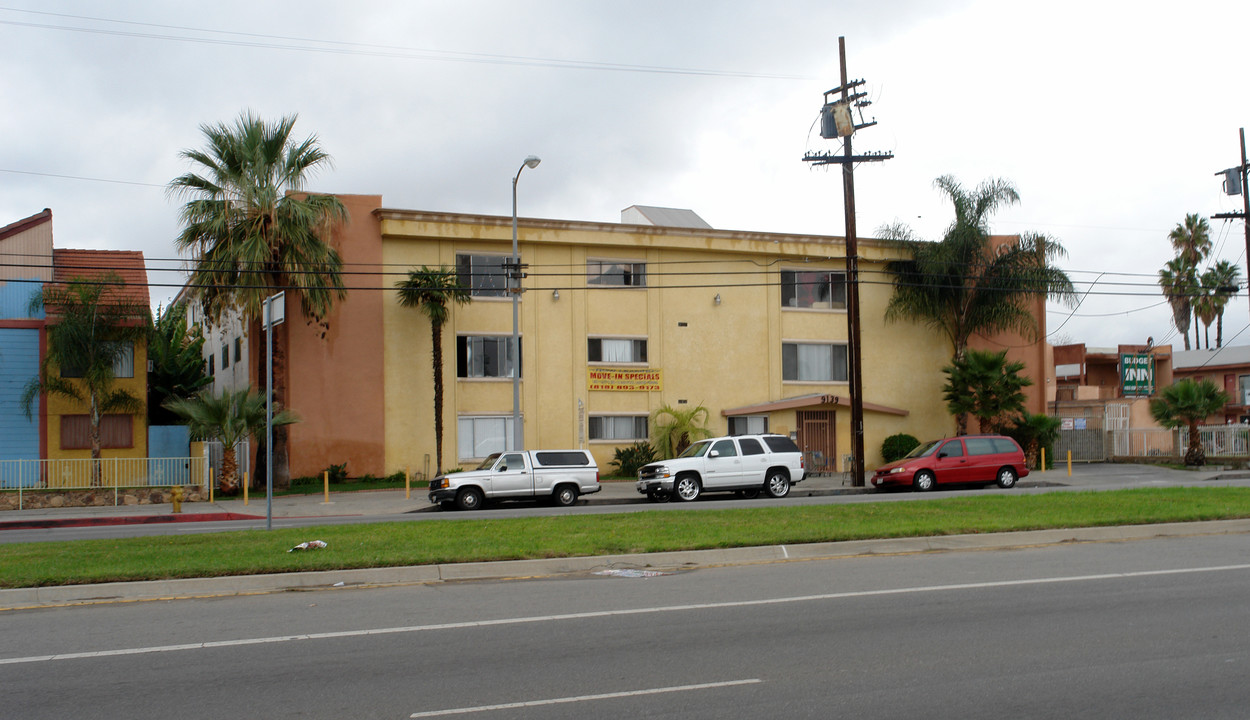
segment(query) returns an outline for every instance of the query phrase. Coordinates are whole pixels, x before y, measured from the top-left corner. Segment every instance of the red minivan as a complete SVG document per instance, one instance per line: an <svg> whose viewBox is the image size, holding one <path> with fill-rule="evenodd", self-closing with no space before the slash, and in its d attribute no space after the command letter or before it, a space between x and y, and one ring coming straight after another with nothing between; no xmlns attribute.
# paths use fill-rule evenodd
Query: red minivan
<svg viewBox="0 0 1250 720"><path fill-rule="evenodd" d="M871 479L872 486L879 489L891 486L909 485L919 491L931 490L939 484L995 483L1002 488L1012 488L1019 478L1029 475L1023 452L1017 443L1009 437L994 435L970 435L931 441L920 445L902 459L878 468Z"/></svg>

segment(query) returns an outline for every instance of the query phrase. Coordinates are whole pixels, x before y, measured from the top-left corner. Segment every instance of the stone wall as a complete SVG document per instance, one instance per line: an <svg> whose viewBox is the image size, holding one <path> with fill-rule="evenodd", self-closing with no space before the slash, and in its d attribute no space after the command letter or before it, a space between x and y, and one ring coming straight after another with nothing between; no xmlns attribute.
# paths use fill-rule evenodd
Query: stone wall
<svg viewBox="0 0 1250 720"><path fill-rule="evenodd" d="M168 504L171 500L172 488L167 487L139 488L106 488L83 490L33 490L23 491L20 496L17 491L0 492L0 510L36 509L66 507L86 507L126 505ZM208 501L208 496L202 486L188 486L183 488L183 503Z"/></svg>

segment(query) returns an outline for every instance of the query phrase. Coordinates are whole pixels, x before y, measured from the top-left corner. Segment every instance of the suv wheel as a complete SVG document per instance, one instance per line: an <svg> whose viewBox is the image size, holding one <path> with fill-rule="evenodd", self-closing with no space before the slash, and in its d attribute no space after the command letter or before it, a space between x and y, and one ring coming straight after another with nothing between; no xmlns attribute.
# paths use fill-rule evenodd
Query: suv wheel
<svg viewBox="0 0 1250 720"><path fill-rule="evenodd" d="M701 489L699 482L693 475L686 475L680 477L675 481L672 496L679 501L688 502L693 501L699 496Z"/></svg>
<svg viewBox="0 0 1250 720"><path fill-rule="evenodd" d="M769 473L765 485L765 490L770 497L775 498L783 498L789 493L791 485L789 477L783 472L779 470L774 470Z"/></svg>

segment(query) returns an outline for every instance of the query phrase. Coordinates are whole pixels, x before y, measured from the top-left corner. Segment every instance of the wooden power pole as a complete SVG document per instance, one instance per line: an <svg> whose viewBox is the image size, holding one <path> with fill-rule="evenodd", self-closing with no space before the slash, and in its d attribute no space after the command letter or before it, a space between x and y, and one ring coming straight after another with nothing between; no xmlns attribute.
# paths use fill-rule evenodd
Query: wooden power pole
<svg viewBox="0 0 1250 720"><path fill-rule="evenodd" d="M1216 219L1233 219L1242 218L1245 229L1245 235L1247 266L1247 281L1250 282L1250 188L1246 187L1250 179L1250 165L1247 161L1246 143L1244 128L1240 128L1239 132L1240 140L1240 166L1217 172L1216 175L1225 175L1225 192L1229 195L1241 194L1243 199L1243 213L1223 213L1212 215Z"/></svg>
<svg viewBox="0 0 1250 720"><path fill-rule="evenodd" d="M824 93L825 102L821 113L821 136L827 139L843 137L843 152L839 155L828 153L807 153L802 160L818 165L842 164L844 194L846 271L847 275L847 307L849 324L852 464L852 482L854 486L864 486L865 480L864 425L863 421L861 327L853 165L858 162L882 161L893 157L893 153L872 153L855 156L852 147L852 135L857 130L875 125L876 121L862 122L862 109L870 104L864 92L851 92L864 84L864 80L848 82L844 37L839 37L840 85ZM853 116L857 110L861 121L856 123Z"/></svg>

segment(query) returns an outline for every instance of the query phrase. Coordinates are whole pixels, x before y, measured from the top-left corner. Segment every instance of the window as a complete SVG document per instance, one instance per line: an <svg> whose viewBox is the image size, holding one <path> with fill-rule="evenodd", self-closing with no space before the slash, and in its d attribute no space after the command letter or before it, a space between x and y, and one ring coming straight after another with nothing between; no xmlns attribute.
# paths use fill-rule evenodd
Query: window
<svg viewBox="0 0 1250 720"><path fill-rule="evenodd" d="M720 457L734 457L738 455L734 442L726 439L718 441L711 447L709 452L717 452Z"/></svg>
<svg viewBox="0 0 1250 720"><path fill-rule="evenodd" d="M457 436L457 453L459 459L485 458L491 454L511 449L513 438L513 425L511 416L485 416L481 417L458 417Z"/></svg>
<svg viewBox="0 0 1250 720"><path fill-rule="evenodd" d="M535 453L536 462L541 466L586 466L592 464L592 460L588 453L580 451L539 451Z"/></svg>
<svg viewBox="0 0 1250 720"><path fill-rule="evenodd" d="M781 435L768 435L763 438L766 445L775 453L790 452L799 452L800 450L793 440L788 437Z"/></svg>
<svg viewBox="0 0 1250 720"><path fill-rule="evenodd" d="M588 342L588 362L618 363L647 363L647 341L643 339L624 339L590 338Z"/></svg>
<svg viewBox="0 0 1250 720"><path fill-rule="evenodd" d="M459 285L470 288L470 294L474 297L504 297L508 295L508 275L506 265L510 263L510 257L493 255L456 255L457 278Z"/></svg>
<svg viewBox="0 0 1250 720"><path fill-rule="evenodd" d="M229 345L224 343L221 347L221 368L224 370L228 368L230 363Z"/></svg>
<svg viewBox="0 0 1250 720"><path fill-rule="evenodd" d="M456 349L457 355L457 378L513 378L513 362L510 336L458 336Z"/></svg>
<svg viewBox="0 0 1250 720"><path fill-rule="evenodd" d="M753 438L741 438L739 443L743 456L761 455L766 452L759 441Z"/></svg>
<svg viewBox="0 0 1250 720"><path fill-rule="evenodd" d="M800 271L782 270L781 275L782 297L782 306L789 308L846 309L846 274L842 272L814 271Z"/></svg>
<svg viewBox="0 0 1250 720"><path fill-rule="evenodd" d="M642 262L637 262L602 260L587 260L587 284L597 286L636 287L646 287L646 264Z"/></svg>
<svg viewBox="0 0 1250 720"><path fill-rule="evenodd" d="M953 440L944 445L939 452L939 455L943 455L947 457L962 457L964 454L962 445L959 440Z"/></svg>
<svg viewBox="0 0 1250 720"><path fill-rule="evenodd" d="M768 433L768 416L736 416L729 418L729 435L760 434Z"/></svg>
<svg viewBox="0 0 1250 720"><path fill-rule="evenodd" d="M129 415L107 414L100 417L100 443L102 449L133 448L133 417ZM62 450L91 449L90 426L90 416L84 415L61 415L61 427L60 442Z"/></svg>
<svg viewBox="0 0 1250 720"><path fill-rule="evenodd" d="M968 455L991 455L1003 451L997 450L994 438L969 438L965 440Z"/></svg>
<svg viewBox="0 0 1250 720"><path fill-rule="evenodd" d="M241 337L236 337L233 342L234 350L234 355L233 360L236 364L241 361Z"/></svg>
<svg viewBox="0 0 1250 720"><path fill-rule="evenodd" d="M216 358L215 354L209 356L208 361L208 375L212 378L215 374L215 362Z"/></svg>
<svg viewBox="0 0 1250 720"><path fill-rule="evenodd" d="M118 355L114 359L113 372L115 378L134 378L134 347L132 342L114 343ZM85 370L84 366L68 363L61 368L61 378L82 378Z"/></svg>
<svg viewBox="0 0 1250 720"><path fill-rule="evenodd" d="M1241 375L1238 379L1238 392L1237 396L1233 398L1233 404L1250 405L1250 375Z"/></svg>
<svg viewBox="0 0 1250 720"><path fill-rule="evenodd" d="M645 414L641 416L589 416L588 421L588 435L590 440L625 440L632 441L648 439L648 418Z"/></svg>
<svg viewBox="0 0 1250 720"><path fill-rule="evenodd" d="M782 351L783 373L783 381L830 382L846 382L848 378L847 346L840 344L817 344L783 343Z"/></svg>

